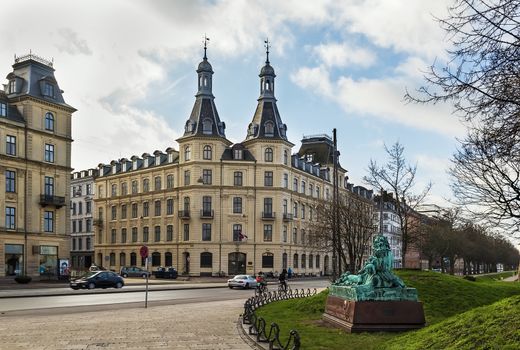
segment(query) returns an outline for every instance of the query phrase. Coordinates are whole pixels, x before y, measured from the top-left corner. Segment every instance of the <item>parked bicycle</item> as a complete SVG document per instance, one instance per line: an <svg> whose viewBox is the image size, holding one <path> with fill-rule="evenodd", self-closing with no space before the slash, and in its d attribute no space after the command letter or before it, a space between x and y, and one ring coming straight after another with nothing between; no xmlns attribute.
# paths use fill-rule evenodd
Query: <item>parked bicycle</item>
<svg viewBox="0 0 520 350"><path fill-rule="evenodd" d="M258 283L256 288L255 289L255 295L259 295L264 294L268 292L268 288L266 284L260 283Z"/></svg>

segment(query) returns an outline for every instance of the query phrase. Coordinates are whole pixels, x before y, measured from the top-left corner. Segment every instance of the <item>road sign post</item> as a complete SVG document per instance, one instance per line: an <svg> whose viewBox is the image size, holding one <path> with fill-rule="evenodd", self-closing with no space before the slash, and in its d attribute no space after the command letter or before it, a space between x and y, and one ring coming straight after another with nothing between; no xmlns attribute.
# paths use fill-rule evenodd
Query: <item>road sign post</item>
<svg viewBox="0 0 520 350"><path fill-rule="evenodd" d="M149 279L148 272L148 260L149 251L147 246L142 246L140 249L140 254L143 259L145 259L146 280L145 295L145 308L147 308L148 298L148 277Z"/></svg>

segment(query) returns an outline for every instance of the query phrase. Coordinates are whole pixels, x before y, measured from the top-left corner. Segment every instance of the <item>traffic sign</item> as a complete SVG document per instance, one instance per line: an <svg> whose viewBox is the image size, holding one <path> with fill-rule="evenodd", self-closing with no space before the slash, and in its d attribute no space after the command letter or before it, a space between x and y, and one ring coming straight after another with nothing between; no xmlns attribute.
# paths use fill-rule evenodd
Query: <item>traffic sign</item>
<svg viewBox="0 0 520 350"><path fill-rule="evenodd" d="M148 257L148 255L149 251L147 246L142 246L140 249L140 254L142 258L144 258Z"/></svg>

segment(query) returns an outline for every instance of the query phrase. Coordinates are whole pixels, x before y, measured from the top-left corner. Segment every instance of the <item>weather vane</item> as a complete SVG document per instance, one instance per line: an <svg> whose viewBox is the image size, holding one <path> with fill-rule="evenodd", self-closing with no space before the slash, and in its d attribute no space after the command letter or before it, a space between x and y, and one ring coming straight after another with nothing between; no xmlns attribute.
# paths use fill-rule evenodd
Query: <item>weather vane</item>
<svg viewBox="0 0 520 350"><path fill-rule="evenodd" d="M204 57L202 58L207 59L206 50L207 52L207 43L208 43L210 39L209 39L206 35L205 33L203 42L204 46Z"/></svg>
<svg viewBox="0 0 520 350"><path fill-rule="evenodd" d="M269 45L269 41L267 37L265 41L264 40L266 51L266 63L269 64L269 50L270 46Z"/></svg>

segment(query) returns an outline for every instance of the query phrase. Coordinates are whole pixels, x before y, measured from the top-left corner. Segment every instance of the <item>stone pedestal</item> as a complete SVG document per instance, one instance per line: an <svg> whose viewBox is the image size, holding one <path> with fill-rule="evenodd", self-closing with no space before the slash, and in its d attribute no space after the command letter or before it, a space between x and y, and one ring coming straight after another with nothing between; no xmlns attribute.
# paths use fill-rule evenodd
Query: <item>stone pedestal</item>
<svg viewBox="0 0 520 350"><path fill-rule="evenodd" d="M356 301L348 300L335 296L328 296L323 317L324 321L340 327L351 333L356 332L395 331L402 331L421 328L425 326L425 318L422 303L417 301L402 300L400 301Z"/></svg>

